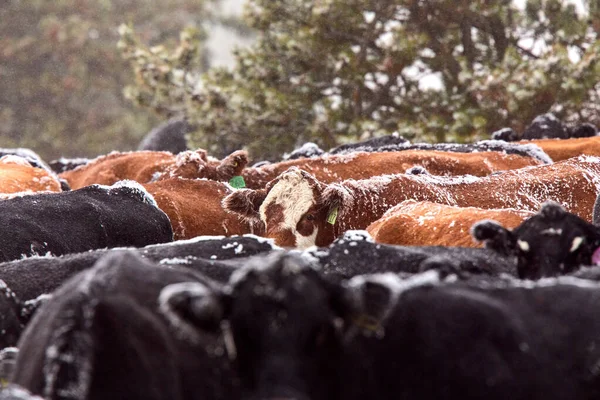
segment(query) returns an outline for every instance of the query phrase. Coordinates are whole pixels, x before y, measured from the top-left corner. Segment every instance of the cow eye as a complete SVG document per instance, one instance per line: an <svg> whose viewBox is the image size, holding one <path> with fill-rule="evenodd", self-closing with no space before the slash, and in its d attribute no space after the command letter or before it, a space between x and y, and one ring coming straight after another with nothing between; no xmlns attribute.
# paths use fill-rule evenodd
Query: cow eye
<svg viewBox="0 0 600 400"><path fill-rule="evenodd" d="M315 220L315 216L312 214L307 214L303 217L308 221L312 221Z"/></svg>

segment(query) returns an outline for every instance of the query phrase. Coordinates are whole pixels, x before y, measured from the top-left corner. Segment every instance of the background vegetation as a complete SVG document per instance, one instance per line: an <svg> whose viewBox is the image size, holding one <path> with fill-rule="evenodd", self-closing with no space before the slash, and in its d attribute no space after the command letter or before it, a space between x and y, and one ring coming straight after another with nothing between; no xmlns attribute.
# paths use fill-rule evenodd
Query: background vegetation
<svg viewBox="0 0 600 400"><path fill-rule="evenodd" d="M114 150L135 148L143 135L164 118L149 109L136 107L123 96L123 88L133 80L133 74L117 49L118 25L126 21L133 25L140 40L150 45L156 43L175 44L183 26L201 26L201 22L211 18L208 11L215 2L182 0L151 1L147 0L30 0L26 1L6 0L0 8L0 147L31 147L48 160L60 156L93 156Z"/></svg>
<svg viewBox="0 0 600 400"><path fill-rule="evenodd" d="M256 159L273 159L309 140L328 148L342 142L395 132L416 141L469 141L487 138L494 130L508 126L519 132L538 114L551 111L569 125L587 121L600 126L600 41L600 10L597 2L586 2L586 13L578 13L574 5L562 0L525 0L522 8L508 0L249 0L242 22L230 21L240 30L246 26L258 34L254 46L237 52L234 68L208 68L210 59L202 48L206 35L201 23L212 18L209 3L175 0L161 2L114 0L65 0L54 2L11 2L0 13L2 19L0 83L0 134L16 143L33 147L47 156L96 154L137 144L141 135L160 119L182 114L197 127L192 142L218 156L246 147Z"/></svg>

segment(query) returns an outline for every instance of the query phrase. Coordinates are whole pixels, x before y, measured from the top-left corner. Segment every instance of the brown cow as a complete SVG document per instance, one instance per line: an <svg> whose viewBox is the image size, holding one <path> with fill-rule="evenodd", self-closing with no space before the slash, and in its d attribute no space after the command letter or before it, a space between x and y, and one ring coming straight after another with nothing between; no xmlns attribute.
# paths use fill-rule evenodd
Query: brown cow
<svg viewBox="0 0 600 400"><path fill-rule="evenodd" d="M223 198L234 191L233 187L221 182L203 179L168 178L143 185L154 198L160 209L166 213L171 222L175 240L187 239L199 236L210 236L221 235L225 236L240 235L251 233L261 234L262 231L255 229L252 222L244 219L237 215L226 212L221 205Z"/></svg>
<svg viewBox="0 0 600 400"><path fill-rule="evenodd" d="M463 175L486 176L494 172L544 164L542 160L529 156L491 151L464 153L423 150L406 150L395 152L359 152L341 155L325 155L317 157L297 159L270 164L254 168L246 168L242 171L247 187L256 189L261 188L291 167L298 167L312 174L323 183L339 182L348 179L366 179L377 175L404 173L408 169L414 166L422 166L430 173L436 175Z"/></svg>
<svg viewBox="0 0 600 400"><path fill-rule="evenodd" d="M364 180L350 180L332 184L324 184L305 171L293 169L284 173L261 190L241 189L224 198L224 208L250 218L260 219L265 225L266 236L275 239L275 243L280 246L307 247L313 245L326 246L345 231L355 229L363 229L383 215L385 211L407 199L424 200L463 207L506 208L535 211L547 200L553 200L561 204L569 211L591 222L593 206L600 186L600 158L583 156L554 164L520 169L480 178L471 176L453 177L436 177L426 174L418 175L402 174L381 176Z"/></svg>
<svg viewBox="0 0 600 400"><path fill-rule="evenodd" d="M406 200L386 212L381 218L369 225L366 229L376 242L399 245L422 246L445 246L480 247L484 245L473 240L470 231L473 224L482 220L492 220L497 221L507 228L511 229L517 227L527 218L535 214L534 212L511 209L486 209L475 207L459 207L425 201Z"/></svg>
<svg viewBox="0 0 600 400"><path fill-rule="evenodd" d="M591 137L564 139L551 139L523 140L516 143L523 144L534 144L538 146L555 162L564 160L581 155L600 156L600 136L593 136Z"/></svg>
<svg viewBox="0 0 600 400"><path fill-rule="evenodd" d="M56 176L41 168L33 167L28 161L21 157L13 155L7 155L0 158L0 193L5 194L24 193L47 192L61 192L61 186L59 181Z"/></svg>
<svg viewBox="0 0 600 400"><path fill-rule="evenodd" d="M59 176L67 180L72 189L76 189L93 184L111 185L118 181L128 179L142 183L146 183L163 178L175 177L192 178L204 178L221 181L228 181L233 177L239 175L248 162L247 152L243 151L234 152L221 161L207 156L206 151L200 149L195 151L187 151L174 155L168 152L148 151L122 152L115 152L97 158L86 164L69 171L63 172Z"/></svg>

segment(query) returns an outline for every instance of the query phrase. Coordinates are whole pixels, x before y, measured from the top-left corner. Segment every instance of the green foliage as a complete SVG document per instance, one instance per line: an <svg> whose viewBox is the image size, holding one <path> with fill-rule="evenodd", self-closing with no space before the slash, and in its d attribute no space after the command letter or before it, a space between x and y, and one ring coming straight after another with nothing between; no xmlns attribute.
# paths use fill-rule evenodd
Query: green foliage
<svg viewBox="0 0 600 400"><path fill-rule="evenodd" d="M0 121L1 147L23 146L32 148L48 160L61 156L93 156L117 149L125 150L135 148L143 134L160 122L150 109L140 110L124 98L122 91L133 75L115 47L118 39L117 26L123 22L133 25L146 43L163 42L169 45L176 39L182 26L198 25L207 18L204 1L180 0L160 1L86 0L25 1L6 0L0 9Z"/></svg>
<svg viewBox="0 0 600 400"><path fill-rule="evenodd" d="M275 159L298 144L310 140L327 148L337 143L396 131L411 139L431 141L465 141L487 138L492 131L509 125L520 132L536 115L550 111L570 123L585 121L600 124L597 102L600 92L599 46L597 25L599 11L592 6L589 25L587 16L579 16L572 5L560 0L528 0L524 11L516 8L510 0L250 0L244 20L259 33L257 41L251 48L237 51L237 64L233 70L213 69L200 76L190 65L184 65L166 49L154 54L133 38L133 32L128 29L122 40L122 49L134 67L138 80L130 93L142 93L149 99L141 102L160 112L175 108L184 112L199 128L194 136L195 143L219 155L244 146L257 158ZM170 78L160 81L141 74L146 65L161 65L160 59L168 60L171 70L183 70L190 79L184 91ZM426 77L436 77L439 84L426 86Z"/></svg>

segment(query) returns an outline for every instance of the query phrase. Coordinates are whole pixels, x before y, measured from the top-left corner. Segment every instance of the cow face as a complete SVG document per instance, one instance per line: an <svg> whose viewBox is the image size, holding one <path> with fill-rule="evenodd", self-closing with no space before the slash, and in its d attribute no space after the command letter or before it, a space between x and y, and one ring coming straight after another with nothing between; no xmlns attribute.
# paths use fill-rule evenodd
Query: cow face
<svg viewBox="0 0 600 400"><path fill-rule="evenodd" d="M224 343L238 373L246 399L291 399L304 400L333 399L336 391L336 365L339 365L344 328L353 310L351 298L343 287L327 281L302 258L288 254L278 253L255 259L245 268L232 276L229 287L221 291L208 290L203 286L195 288L198 284L166 287L161 295L161 309L173 319L179 318L178 326L185 325L195 330L221 327Z"/></svg>
<svg viewBox="0 0 600 400"><path fill-rule="evenodd" d="M334 236L332 224L327 222L332 209L332 203L328 200L331 196L326 195L332 190L308 173L297 168L291 168L268 184L265 190L249 190L237 191L226 197L223 203L225 209L238 213L247 218L259 220L264 224L266 237L274 239L277 246L306 248L315 245L325 245L331 242Z"/></svg>
<svg viewBox="0 0 600 400"><path fill-rule="evenodd" d="M592 265L592 256L600 245L600 229L573 214L566 212L559 204L552 202L546 202L537 214L524 221L521 225L511 231L504 228L498 224L490 221L486 221L475 224L472 231L473 235L477 240L484 241L486 247L491 248L506 255L514 255L518 257L518 274L521 279L538 279L544 277L562 275L573 271L581 265Z"/></svg>

